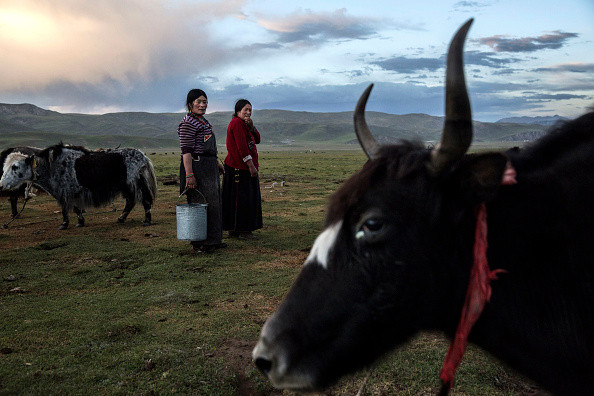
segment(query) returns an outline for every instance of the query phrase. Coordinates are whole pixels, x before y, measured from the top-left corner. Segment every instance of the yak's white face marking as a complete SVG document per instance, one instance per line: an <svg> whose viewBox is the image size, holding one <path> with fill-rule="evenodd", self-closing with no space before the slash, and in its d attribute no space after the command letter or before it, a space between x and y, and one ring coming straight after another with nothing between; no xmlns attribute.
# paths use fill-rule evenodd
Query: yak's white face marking
<svg viewBox="0 0 594 396"><path fill-rule="evenodd" d="M8 190L15 189L25 182L32 180L33 174L29 165L27 165L26 160L29 157L19 152L13 152L7 156L3 166L3 174L0 180L0 186Z"/></svg>
<svg viewBox="0 0 594 396"><path fill-rule="evenodd" d="M342 225L342 220L330 226L319 235L316 240L305 263L305 264L309 264L314 261L320 264L322 267L327 268L327 263L330 250L334 247L335 242Z"/></svg>
<svg viewBox="0 0 594 396"><path fill-rule="evenodd" d="M26 155L16 151L11 153L7 156L5 161L3 165L3 173L6 173L11 167L13 165L18 162L22 160L24 161L27 157Z"/></svg>

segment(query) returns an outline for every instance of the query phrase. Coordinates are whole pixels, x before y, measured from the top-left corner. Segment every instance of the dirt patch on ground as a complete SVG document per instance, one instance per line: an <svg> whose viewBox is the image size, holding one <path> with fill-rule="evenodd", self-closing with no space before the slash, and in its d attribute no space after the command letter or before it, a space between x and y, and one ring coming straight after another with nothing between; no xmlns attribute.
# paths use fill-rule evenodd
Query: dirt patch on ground
<svg viewBox="0 0 594 396"><path fill-rule="evenodd" d="M77 218L74 213L70 213L70 224L68 229L59 231L59 227L62 222L62 215L56 202L51 196L45 195L34 198L28 202L20 217L11 222L10 211L6 202L0 206L0 226L10 223L5 227L0 229L0 249L9 249L24 248L38 245L42 242L73 235L94 237L98 235L107 236L117 241L130 241L154 244L160 236L175 236L176 230L175 199L166 196L158 199L152 209L153 225L148 227L142 226L144 212L141 204L137 204L123 224L116 223L124 207L123 199L116 200L113 205L96 208L88 208L84 214L85 222L85 227L77 227ZM19 202L19 209L23 206Z"/></svg>
<svg viewBox="0 0 594 396"><path fill-rule="evenodd" d="M224 363L224 369L230 374L234 375L236 379L237 395L242 396L257 396L280 395L285 394L281 391L264 391L256 389L254 383L250 379L250 372L253 372L254 368L251 357L253 347L255 343L243 340L231 339L225 339L214 354L214 356L221 359Z"/></svg>

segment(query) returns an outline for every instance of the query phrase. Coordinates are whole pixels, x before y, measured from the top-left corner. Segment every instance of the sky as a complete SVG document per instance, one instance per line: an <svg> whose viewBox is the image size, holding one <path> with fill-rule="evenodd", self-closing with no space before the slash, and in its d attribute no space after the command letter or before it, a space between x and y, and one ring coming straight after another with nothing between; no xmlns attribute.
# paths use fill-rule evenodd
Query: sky
<svg viewBox="0 0 594 396"><path fill-rule="evenodd" d="M375 84L366 109L394 114L421 113L442 116L444 112L444 64L448 43L458 27L471 17L475 19L465 46L465 71L475 120L492 121L511 116L578 116L594 105L594 0L461 0L356 1L312 0L240 0L210 1L170 0L0 0L0 103L29 103L59 112L100 114L124 111L183 112L186 95L191 87L206 90L209 101L208 112L232 110L236 99L248 98L256 111L263 109L324 112L352 111L366 85Z"/></svg>

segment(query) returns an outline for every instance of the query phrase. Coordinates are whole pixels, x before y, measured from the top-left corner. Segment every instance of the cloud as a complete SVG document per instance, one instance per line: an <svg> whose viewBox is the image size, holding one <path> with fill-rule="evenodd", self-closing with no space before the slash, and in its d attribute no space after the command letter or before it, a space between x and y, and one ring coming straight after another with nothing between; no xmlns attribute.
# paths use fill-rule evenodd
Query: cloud
<svg viewBox="0 0 594 396"><path fill-rule="evenodd" d="M527 100L550 101L553 100L557 101L559 100L582 99L590 99L593 97L586 95L563 94L534 94L526 97Z"/></svg>
<svg viewBox="0 0 594 396"><path fill-rule="evenodd" d="M441 58L408 58L403 56L399 56L388 59L376 61L370 63L380 67L385 70L401 73L414 73L422 71L435 71L444 67L444 60Z"/></svg>
<svg viewBox="0 0 594 396"><path fill-rule="evenodd" d="M483 6L483 5L477 2L473 1L460 1L453 5L454 8L472 8L476 7Z"/></svg>
<svg viewBox="0 0 594 396"><path fill-rule="evenodd" d="M2 58L2 77L0 84L1 90L38 89L60 81L84 84L101 84L114 80L129 88L136 83L179 73L192 73L205 68L212 68L228 59L221 47L214 44L207 28L208 23L213 20L236 14L246 0L238 0L202 3L198 6L187 3L172 5L164 0L149 1L131 0L123 2L119 0L103 0L99 2L90 2L79 0L62 0L58 2L47 0L6 0L0 10L0 54Z"/></svg>
<svg viewBox="0 0 594 396"><path fill-rule="evenodd" d="M424 71L434 72L445 67L445 60L446 56L445 54L437 58L412 58L401 56L371 62L369 63L380 67L385 70L406 74ZM494 52L468 51L464 53L465 64L501 69L512 63L519 62L521 59L513 58L504 58L496 57Z"/></svg>
<svg viewBox="0 0 594 396"><path fill-rule="evenodd" d="M369 83L338 85L324 85L304 83L298 85L288 84L268 84L252 85L241 83L230 84L222 87L208 78L202 77L192 81L181 77L173 77L157 81L144 89L123 92L120 82L113 80L100 86L89 84L75 84L64 81L52 84L35 93L37 100L35 104L61 112L103 113L109 111L183 112L185 96L189 88L195 86L203 88L209 96L209 112L230 110L237 99L246 98L251 101L255 109L281 109L297 111L329 112L352 111L359 97ZM443 86L429 87L416 83L377 83L369 102L368 110L402 114L414 112L436 115L443 113ZM4 96L2 100L13 99L9 96ZM43 106L43 103L51 103L51 106Z"/></svg>
<svg viewBox="0 0 594 396"><path fill-rule="evenodd" d="M266 84L239 88L235 86L209 92L209 107L212 97L226 104L228 110L233 102L240 97L247 97L253 105L256 113L260 109L281 109L297 111L334 112L353 111L356 103L362 93L369 83L365 82L360 84L342 85L325 85L303 84L297 86L286 84ZM537 86L527 83L493 83L473 80L470 84L469 91L474 118L483 121L495 121L502 118L501 114L515 114L528 113L542 107L544 103L563 102L572 99L591 100L591 96L581 94L555 93L546 86ZM402 83L377 82L368 100L367 110L396 114L423 113L435 116L444 116L444 89L443 85L427 86L414 81ZM529 89L534 92L528 94ZM538 92L533 91L538 87Z"/></svg>
<svg viewBox="0 0 594 396"><path fill-rule="evenodd" d="M518 73L518 69L506 68L507 69L497 70L492 72L492 74L498 76L511 75L516 73L517 71Z"/></svg>
<svg viewBox="0 0 594 396"><path fill-rule="evenodd" d="M515 63L521 60L517 58L506 58L496 57L494 53L490 52L472 51L466 51L464 55L464 59L466 64L471 65L484 66L498 69L505 67L510 64Z"/></svg>
<svg viewBox="0 0 594 396"><path fill-rule="evenodd" d="M231 85L218 89L205 86L209 97L209 111L230 110L237 99L246 98L253 104L256 114L259 109L280 109L298 111L327 112L334 112L353 111L358 98L370 83L366 82L360 84L338 85L324 85L305 83L299 85L283 84L239 85ZM368 110L402 114L416 112L438 115L443 112L443 87L427 87L422 85L401 83L382 83L376 85L368 104Z"/></svg>
<svg viewBox="0 0 594 396"><path fill-rule="evenodd" d="M371 68L367 67L363 69L356 69L341 71L332 71L325 68L319 70L323 74L340 75L344 75L350 78L356 78L370 75L371 73Z"/></svg>
<svg viewBox="0 0 594 396"><path fill-rule="evenodd" d="M240 52L247 54L252 54L267 50L279 50L284 48L282 44L275 42L270 43L256 43L243 46L238 49Z"/></svg>
<svg viewBox="0 0 594 396"><path fill-rule="evenodd" d="M453 5L453 9L457 11L466 12L476 12L482 8L489 6L490 4L483 2L461 0L463 1L459 1Z"/></svg>
<svg viewBox="0 0 594 396"><path fill-rule="evenodd" d="M583 73L594 73L594 63L568 63L566 64L561 64L549 67L535 69L536 72L560 72Z"/></svg>
<svg viewBox="0 0 594 396"><path fill-rule="evenodd" d="M240 82L221 87L215 80L208 76L188 79L182 75L159 80L144 88L123 92L120 82L113 80L100 86L89 84L56 83L35 94L37 100L34 104L50 103L53 110L64 112L104 113L116 111L183 112L185 95L190 87L202 87L209 95L209 112L230 110L237 99L244 97L251 101L256 112L260 109L281 109L297 111L330 112L352 111L359 97L369 83L342 85L322 85L304 82L298 85L288 84L267 84L251 85ZM594 90L594 84L576 86L575 95L567 85L563 90L555 86L531 83L495 83L484 80L469 79L469 92L475 120L494 121L506 115L532 111L541 107L543 103L566 102L572 99L591 101L587 94L588 90ZM376 85L369 100L368 110L397 114L424 113L442 117L444 110L444 85L428 86L417 80L404 83L382 82L375 81ZM3 96L3 100L12 98Z"/></svg>
<svg viewBox="0 0 594 396"><path fill-rule="evenodd" d="M154 79L150 84L138 85L132 88L126 83L113 79L106 79L100 84L81 82L73 82L66 80L54 81L34 90L26 90L2 94L2 100L9 103L19 103L28 102L43 107L62 112L92 113L99 114L118 111L144 111L148 112L179 111L184 108L185 97L190 87L203 85L184 76L175 76L162 79ZM215 83L212 78L203 78L210 83Z"/></svg>
<svg viewBox="0 0 594 396"><path fill-rule="evenodd" d="M512 38L508 38L507 36L499 35L478 39L479 42L492 48L497 52L532 52L547 49L559 49L566 43L568 39L579 37L579 34L575 33L570 33L558 31L554 31L554 32L536 37Z"/></svg>
<svg viewBox="0 0 594 396"><path fill-rule="evenodd" d="M276 36L278 41L287 44L296 44L310 46L316 46L332 40L365 40L378 35L378 30L387 26L393 29L419 29L415 26L410 24L397 24L377 18L368 18L349 16L345 8L330 12L315 13L310 10L300 10L285 16L276 18L261 16L257 18L257 23Z"/></svg>
<svg viewBox="0 0 594 396"><path fill-rule="evenodd" d="M435 52L439 46L419 48L419 42L402 40L402 54L384 48L384 44L400 30L420 31L422 22L395 22L380 15L375 18L353 15L343 9L318 12L300 9L277 17L255 13L256 6L247 0L202 0L198 2L162 0L103 0L99 2L80 0L2 0L0 11L0 57L2 61L0 91L2 101L16 103L28 102L62 111L88 112L121 111L183 111L184 98L189 88L204 88L209 93L209 111L230 110L237 97L248 97L256 108L280 108L301 111L350 111L365 86L362 81L374 80L377 84L370 102L370 109L394 113L423 112L439 116L443 111L443 86L432 86L442 77L446 57ZM513 53L573 44L578 34L557 31L538 37L517 38L501 36L483 39L488 51L466 51L465 59L468 75L482 76L481 81L469 79L474 115L485 114L485 106L515 112L536 107L538 99L526 100L532 95L550 95L550 101L572 102L559 95L575 94L575 102L594 88L594 63L563 64L535 69L542 74L535 83L480 86L491 78L517 72L519 82L524 75L514 64L529 61L526 56L521 60ZM468 9L488 6L485 1L459 1L455 7ZM399 76L384 71L409 74L398 83L381 82L385 77L394 82ZM522 94L525 89L534 89L535 94ZM319 51L324 45L331 57ZM366 40L364 47L355 45Z"/></svg>

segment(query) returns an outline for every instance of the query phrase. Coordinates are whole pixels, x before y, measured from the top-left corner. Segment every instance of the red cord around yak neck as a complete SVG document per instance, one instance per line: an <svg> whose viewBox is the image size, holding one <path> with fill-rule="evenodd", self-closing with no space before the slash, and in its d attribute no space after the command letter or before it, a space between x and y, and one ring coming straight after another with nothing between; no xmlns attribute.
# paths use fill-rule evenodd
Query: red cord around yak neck
<svg viewBox="0 0 594 396"><path fill-rule="evenodd" d="M455 335L448 349L440 374L442 385L440 394L447 395L454 382L455 372L463 357L468 341L468 337L473 326L479 318L486 303L490 300L491 294L490 282L497 279L497 274L506 271L501 269L490 271L487 259L487 249L488 245L487 238L487 211L485 203L481 203L475 210L476 221L475 234L475 240L473 250L474 259L466 295L459 322ZM501 185L509 185L516 184L516 173L509 162L503 176Z"/></svg>

